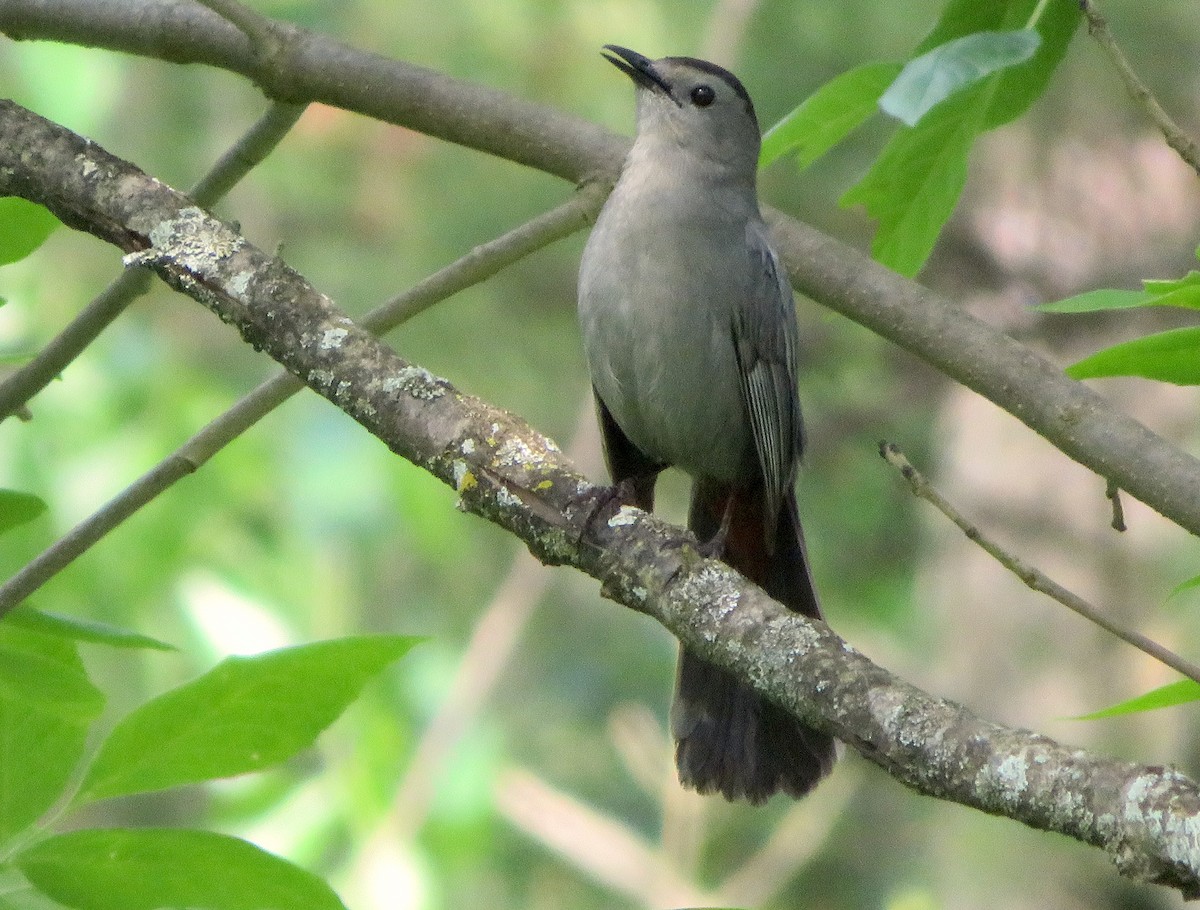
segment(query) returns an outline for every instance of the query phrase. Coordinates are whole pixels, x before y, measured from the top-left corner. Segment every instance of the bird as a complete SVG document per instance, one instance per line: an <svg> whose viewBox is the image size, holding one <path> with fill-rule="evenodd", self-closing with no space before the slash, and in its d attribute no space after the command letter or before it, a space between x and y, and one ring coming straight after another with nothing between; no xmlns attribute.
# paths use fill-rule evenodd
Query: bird
<svg viewBox="0 0 1200 910"><path fill-rule="evenodd" d="M657 475L668 466L680 469L692 478L688 525L704 550L740 572L789 609L817 619L822 615L807 556L794 486L804 438L797 386L798 332L793 295L758 207L756 177L761 138L753 102L741 81L726 69L704 60L679 55L652 60L628 48L606 44L604 57L634 81L636 98L636 136L614 187L597 218L582 255L578 281L578 315L606 459L615 486L635 506L652 512ZM760 804L778 792L801 798L832 770L837 744L697 654L681 647L670 719L678 776L684 787Z"/></svg>

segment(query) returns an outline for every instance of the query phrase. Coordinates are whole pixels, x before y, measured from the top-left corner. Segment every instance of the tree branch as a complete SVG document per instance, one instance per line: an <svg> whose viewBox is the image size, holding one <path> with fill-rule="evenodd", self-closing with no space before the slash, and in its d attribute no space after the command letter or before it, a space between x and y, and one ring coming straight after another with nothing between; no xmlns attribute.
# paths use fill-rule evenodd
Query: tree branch
<svg viewBox="0 0 1200 910"><path fill-rule="evenodd" d="M1133 647L1200 684L1200 667L1150 638L1113 620L1085 599L1050 578L1038 568L1006 550L970 521L917 470L895 444L884 442L880 444L880 455L899 472L916 496L930 503L965 534L969 539L1032 590L1044 594Z"/></svg>
<svg viewBox="0 0 1200 910"><path fill-rule="evenodd" d="M811 725L835 735L912 788L1102 847L1125 876L1178 888L1187 896L1200 896L1200 787L1174 770L1120 762L1065 747L1044 736L983 721L958 704L932 697L868 661L820 622L789 612L723 564L699 557L692 536L636 509L611 510L611 499L573 470L554 444L511 415L463 393L396 354L359 327L285 264L255 248L226 224L203 213L191 200L89 142L7 101L0 101L0 194L16 194L47 206L62 220L128 251L127 264L149 266L172 286L198 300L392 448L458 490L461 506L515 533L546 563L573 565L598 579L606 596L657 619L692 651L729 669Z"/></svg>
<svg viewBox="0 0 1200 910"><path fill-rule="evenodd" d="M494 90L349 47L332 39L286 25L288 50L265 61L239 29L195 3L159 0L8 0L0 6L0 30L14 38L41 38L124 51L176 62L205 63L252 77L270 96L298 102L318 100L525 164L578 183L611 180L629 143L597 126ZM908 350L1016 416L1066 454L1200 537L1200 462L1111 406L1106 400L1024 345L962 311L951 301L888 270L854 248L777 212L767 211L777 246L797 290Z"/></svg>
<svg viewBox="0 0 1200 910"><path fill-rule="evenodd" d="M136 299L149 289L150 273L135 269L125 271L115 279L98 295L35 357L0 383L0 422L21 410L31 398L57 377L82 351ZM228 150L192 189L190 195L201 206L210 208L276 147L303 113L304 106L276 103Z"/></svg>
<svg viewBox="0 0 1200 910"><path fill-rule="evenodd" d="M149 502L192 473L267 414L305 387L303 383L286 370L262 383L225 412L214 419L172 453L57 540L0 586L0 617L9 612ZM483 281L522 258L578 230L593 220L603 199L599 192L584 190L565 203L479 247L361 317L360 326L375 335L385 334L425 309L463 289ZM145 269L130 269L110 286L110 290L123 284L122 278L133 276L148 282L150 275Z"/></svg>
<svg viewBox="0 0 1200 910"><path fill-rule="evenodd" d="M1087 20L1089 33L1108 55L1131 96L1144 110L1162 134L1167 144L1195 171L1200 175L1200 149L1174 121L1134 70L1112 33L1107 20L1093 0L1079 0L1079 5Z"/></svg>

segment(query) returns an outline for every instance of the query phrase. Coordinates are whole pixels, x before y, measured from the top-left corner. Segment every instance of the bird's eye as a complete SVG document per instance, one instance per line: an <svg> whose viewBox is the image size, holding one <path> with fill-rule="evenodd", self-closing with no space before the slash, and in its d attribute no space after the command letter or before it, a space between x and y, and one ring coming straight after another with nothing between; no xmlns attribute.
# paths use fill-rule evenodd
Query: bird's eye
<svg viewBox="0 0 1200 910"><path fill-rule="evenodd" d="M715 92L711 86L707 85L699 85L691 90L690 97L695 106L706 107L712 104L715 99Z"/></svg>

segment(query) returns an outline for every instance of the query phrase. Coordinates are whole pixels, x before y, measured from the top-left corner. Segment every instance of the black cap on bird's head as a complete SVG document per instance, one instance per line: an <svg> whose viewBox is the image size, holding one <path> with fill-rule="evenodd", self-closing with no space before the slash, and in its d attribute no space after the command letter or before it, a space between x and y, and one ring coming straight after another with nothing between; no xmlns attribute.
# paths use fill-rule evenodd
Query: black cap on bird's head
<svg viewBox="0 0 1200 910"><path fill-rule="evenodd" d="M665 143L670 149L679 149L743 173L752 172L757 163L760 134L753 103L740 80L724 68L704 60L688 57L669 57L653 60L627 48L605 44L605 58L631 78L638 90L638 142Z"/></svg>
<svg viewBox="0 0 1200 910"><path fill-rule="evenodd" d="M627 74L638 87L661 93L680 107L691 105L702 108L711 106L717 100L717 93L722 83L742 104L745 112L757 127L757 120L752 102L743 84L733 73L709 61L690 57L668 57L652 60L630 49L608 43L603 49L609 52L603 57Z"/></svg>

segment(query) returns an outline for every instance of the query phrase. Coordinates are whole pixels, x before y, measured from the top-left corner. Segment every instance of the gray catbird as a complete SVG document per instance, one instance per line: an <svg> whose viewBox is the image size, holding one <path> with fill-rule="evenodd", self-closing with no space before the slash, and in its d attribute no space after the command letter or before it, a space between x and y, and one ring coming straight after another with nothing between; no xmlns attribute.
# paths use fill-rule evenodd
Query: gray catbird
<svg viewBox="0 0 1200 910"><path fill-rule="evenodd" d="M678 466L694 480L688 526L708 548L794 611L821 616L809 571L793 485L802 445L801 415L796 388L797 333L792 293L773 250L757 204L756 171L761 138L752 102L738 78L710 62L681 56L652 60L625 48L607 44L607 59L633 79L637 90L637 135L618 182L599 216L583 254L579 278L579 315L609 468L614 480L641 509L652 510L656 475L667 466ZM681 654L671 721L680 781L697 790L760 803L777 791L803 796L832 768L834 742L754 693L723 670L685 650Z"/></svg>

